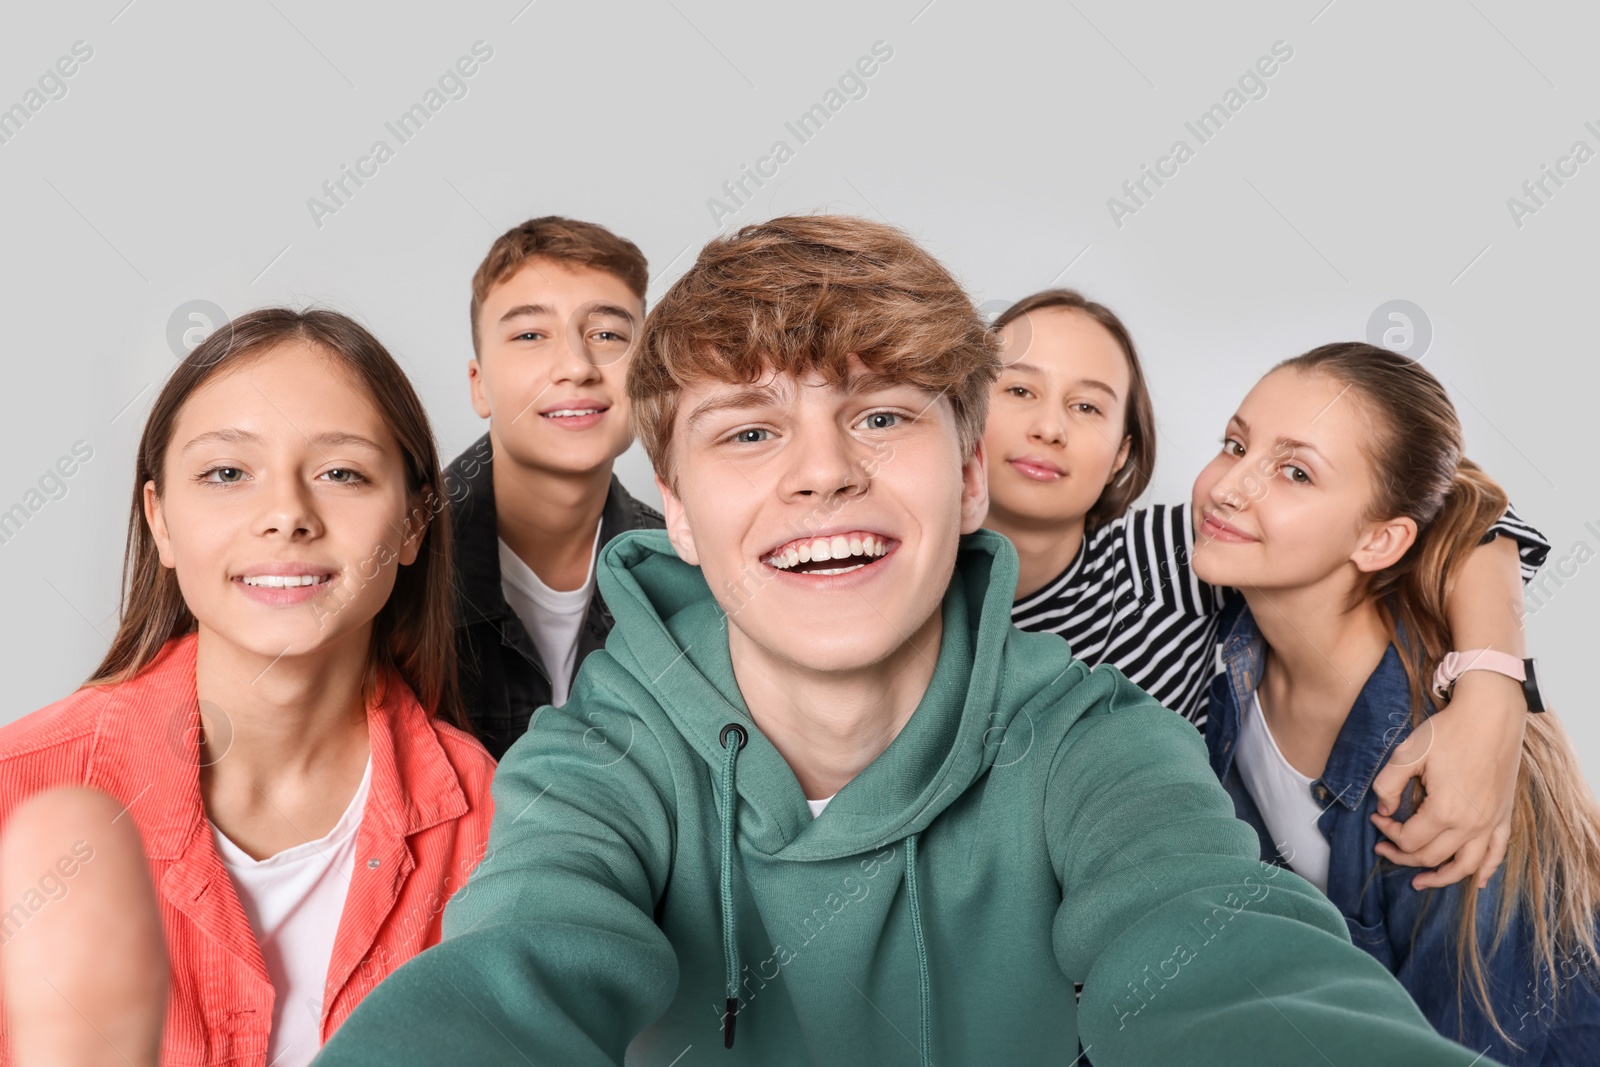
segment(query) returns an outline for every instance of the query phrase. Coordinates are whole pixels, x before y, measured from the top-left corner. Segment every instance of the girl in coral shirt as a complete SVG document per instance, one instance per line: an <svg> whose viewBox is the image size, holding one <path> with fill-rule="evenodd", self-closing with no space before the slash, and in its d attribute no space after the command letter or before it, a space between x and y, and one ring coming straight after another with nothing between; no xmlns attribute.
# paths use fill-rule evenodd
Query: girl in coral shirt
<svg viewBox="0 0 1600 1067"><path fill-rule="evenodd" d="M464 729L455 686L448 517L435 447L422 406L397 364L365 328L337 313L264 308L221 327L180 364L155 402L139 445L120 628L94 677L74 694L0 730L0 820L41 789L87 785L114 797L141 837L165 935L170 977L160 1059L163 1064L304 1064L379 979L439 938L441 910L482 856L490 823L492 758ZM0 942L28 937L32 896L0 916Z"/></svg>

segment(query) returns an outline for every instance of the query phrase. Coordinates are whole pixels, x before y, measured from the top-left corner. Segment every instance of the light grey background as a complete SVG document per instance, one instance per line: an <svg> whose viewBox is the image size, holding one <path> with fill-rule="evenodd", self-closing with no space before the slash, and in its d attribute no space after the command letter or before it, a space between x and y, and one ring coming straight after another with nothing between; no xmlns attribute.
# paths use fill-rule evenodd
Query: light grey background
<svg viewBox="0 0 1600 1067"><path fill-rule="evenodd" d="M1554 571L1527 625L1551 702L1565 713L1592 780L1600 780L1600 738L1591 649L1600 609L1600 510L1594 471L1595 241L1600 213L1600 159L1588 162L1518 221L1507 202L1581 140L1600 152L1600 78L1591 53L1600 25L1594 5L1501 0L1229 2L1007 4L961 0L755 5L709 0L650 0L629 4L510 0L432 6L273 0L101 0L77 5L11 5L0 41L0 107L16 102L79 40L94 53L0 148L0 197L5 205L0 511L18 502L80 440L94 456L0 548L7 721L68 693L96 663L113 629L135 441L157 385L174 364L168 322L187 301L209 300L233 315L255 305L318 302L356 315L390 346L419 386L448 457L482 432L467 398L469 277L495 234L530 216L556 212L601 222L637 241L651 259L654 300L719 229L790 211L837 210L884 218L918 237L991 307L1053 283L1080 287L1124 315L1146 359L1162 434L1152 500L1182 500L1238 399L1269 364L1325 341L1366 337L1369 316L1390 299L1414 301L1432 323L1425 363L1451 385L1472 450L1555 544ZM480 39L494 54L406 144L385 129ZM1294 53L1207 144L1185 129L1280 40ZM786 129L881 40L894 53L806 144ZM1119 227L1107 202L1182 137L1196 154ZM382 138L395 154L319 227L306 202ZM782 139L794 155L733 215L716 218L708 201ZM638 450L621 463L629 486L655 497Z"/></svg>

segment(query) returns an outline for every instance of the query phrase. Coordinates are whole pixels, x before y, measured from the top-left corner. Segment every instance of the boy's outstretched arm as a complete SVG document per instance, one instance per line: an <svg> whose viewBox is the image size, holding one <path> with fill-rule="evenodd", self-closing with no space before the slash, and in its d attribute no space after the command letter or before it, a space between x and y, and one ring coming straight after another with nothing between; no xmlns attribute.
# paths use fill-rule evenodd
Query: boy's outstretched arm
<svg viewBox="0 0 1600 1067"><path fill-rule="evenodd" d="M19 902L49 894L30 920L29 906L19 903L5 914L0 962L0 993L7 1031L0 1045L0 1062L20 1067L157 1067L168 993L169 969L158 902L140 835L122 802L93 788L50 788L27 799L9 816L0 845L0 901ZM26 926L13 927L19 907Z"/></svg>
<svg viewBox="0 0 1600 1067"><path fill-rule="evenodd" d="M1054 948L1066 975L1084 981L1078 1024L1086 1056L1099 1067L1170 1062L1232 1064L1354 1063L1423 1065L1489 1063L1436 1033L1385 967L1350 942L1344 920L1320 892L1290 871L1260 862L1257 834L1234 816L1233 803L1210 770L1204 744L1191 726L1153 702L1117 672L1101 667L1081 684L1104 687L1096 708L1071 729L1055 756L1045 813L1047 838L1064 893L1054 928Z"/></svg>
<svg viewBox="0 0 1600 1067"><path fill-rule="evenodd" d="M1438 869L1419 872L1411 882L1416 889L1443 888L1475 873L1482 888L1506 856L1527 705L1519 682L1489 671L1468 671L1457 681L1451 701L1395 751L1372 785L1379 799L1379 813L1373 821L1388 839L1379 843L1378 854L1397 864ZM1530 571L1518 554L1543 556L1508 536L1500 536L1472 551L1447 598L1446 609L1456 650L1491 649L1524 657L1522 576ZM1414 813L1402 823L1392 818L1412 777L1420 777L1427 795Z"/></svg>
<svg viewBox="0 0 1600 1067"><path fill-rule="evenodd" d="M330 1039L314 1063L319 1067L473 1064L560 1064L581 1067L621 1064L629 1041L665 1011L677 988L676 955L651 916L672 838L668 801L623 749L605 742L603 726L546 706L499 766L493 785L495 814L485 858L445 911L442 942L403 965L374 989Z"/></svg>

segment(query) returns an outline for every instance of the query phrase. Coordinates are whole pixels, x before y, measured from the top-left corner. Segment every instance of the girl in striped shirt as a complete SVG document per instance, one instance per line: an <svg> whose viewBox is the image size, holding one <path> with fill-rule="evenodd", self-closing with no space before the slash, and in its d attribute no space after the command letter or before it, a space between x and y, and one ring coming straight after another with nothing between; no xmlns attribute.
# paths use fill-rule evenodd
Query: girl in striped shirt
<svg viewBox="0 0 1600 1067"><path fill-rule="evenodd" d="M1078 660L1116 667L1162 703L1204 729L1207 689L1216 665L1217 618L1234 590L1207 585L1190 571L1194 531L1188 504L1129 507L1149 484L1155 458L1155 416L1130 332L1111 310L1071 290L1046 290L1019 301L995 320L1005 363L994 389L986 432L990 501L988 526L1013 540L1022 562L1012 619L1021 630L1062 633ZM1417 775L1434 788L1428 800L1380 850L1397 862L1436 869L1417 875L1417 888L1448 884L1475 870L1485 882L1503 858L1525 708L1519 687L1479 671L1439 718L1429 753L1409 764L1390 763L1374 783L1384 815L1393 813L1406 783ZM1519 577L1530 579L1548 552L1548 541L1508 509L1470 560L1447 603L1461 647L1491 647L1522 656Z"/></svg>

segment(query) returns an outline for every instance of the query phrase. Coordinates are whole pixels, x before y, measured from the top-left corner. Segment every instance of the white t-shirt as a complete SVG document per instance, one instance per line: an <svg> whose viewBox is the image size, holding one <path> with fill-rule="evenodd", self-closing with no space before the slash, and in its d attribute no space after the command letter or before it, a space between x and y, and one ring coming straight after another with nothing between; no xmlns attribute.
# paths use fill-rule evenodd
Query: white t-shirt
<svg viewBox="0 0 1600 1067"><path fill-rule="evenodd" d="M1242 780L1260 812L1271 837L1294 871L1326 894L1331 845L1316 825L1324 809L1311 793L1316 780L1298 772L1282 754L1267 727L1258 691L1242 717L1236 757Z"/></svg>
<svg viewBox="0 0 1600 1067"><path fill-rule="evenodd" d="M321 1048L320 1025L326 981L337 931L354 870L357 836L369 790L371 757L353 799L333 829L323 838L298 845L261 860L253 859L212 825L213 837L261 949L275 994L267 1061L273 1067L305 1067Z"/></svg>
<svg viewBox="0 0 1600 1067"><path fill-rule="evenodd" d="M817 800L812 800L808 798L806 802L814 819L819 816L834 797L830 797Z"/></svg>
<svg viewBox="0 0 1600 1067"><path fill-rule="evenodd" d="M549 674L552 692L551 704L558 706L566 702L575 670L578 642L595 584L595 566L600 534L597 526L587 577L579 589L568 591L553 591L502 539L498 542L503 594L531 637Z"/></svg>

